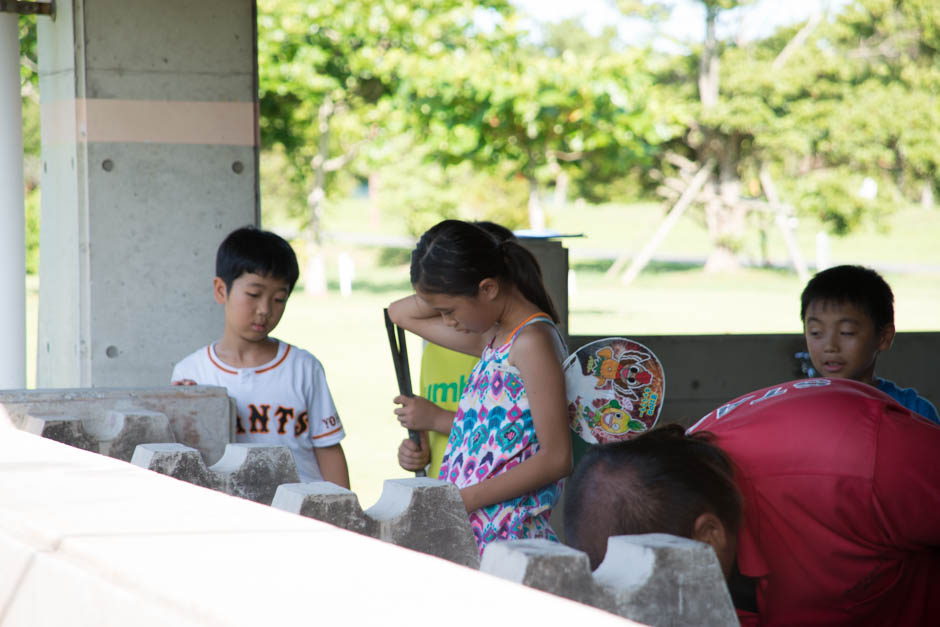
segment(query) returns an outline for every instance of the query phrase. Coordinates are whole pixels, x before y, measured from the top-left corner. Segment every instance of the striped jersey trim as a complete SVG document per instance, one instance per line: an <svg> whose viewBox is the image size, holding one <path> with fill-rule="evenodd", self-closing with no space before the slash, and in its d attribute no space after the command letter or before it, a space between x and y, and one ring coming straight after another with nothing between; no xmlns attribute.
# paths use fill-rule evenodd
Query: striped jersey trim
<svg viewBox="0 0 940 627"><path fill-rule="evenodd" d="M214 358L212 352L212 346L210 343L206 348L209 361L217 368L225 373L230 374L237 375L239 372L224 367L218 362Z"/></svg>
<svg viewBox="0 0 940 627"><path fill-rule="evenodd" d="M238 371L225 367L213 357L212 344L206 347L208 360L218 369L228 374L237 375ZM255 374L267 372L276 368L282 364L286 359L290 352L292 347L290 344L286 344L286 350L280 359L272 365L256 370L255 369Z"/></svg>
<svg viewBox="0 0 940 627"><path fill-rule="evenodd" d="M323 438L328 437L337 433L342 430L342 427L340 426L331 431L317 435L314 435L312 439L316 440Z"/></svg>
<svg viewBox="0 0 940 627"><path fill-rule="evenodd" d="M260 369L256 370L254 374L258 374L272 370L280 365L285 361L291 350L292 346L289 344L285 345L287 347L283 356L275 363L270 366Z"/></svg>

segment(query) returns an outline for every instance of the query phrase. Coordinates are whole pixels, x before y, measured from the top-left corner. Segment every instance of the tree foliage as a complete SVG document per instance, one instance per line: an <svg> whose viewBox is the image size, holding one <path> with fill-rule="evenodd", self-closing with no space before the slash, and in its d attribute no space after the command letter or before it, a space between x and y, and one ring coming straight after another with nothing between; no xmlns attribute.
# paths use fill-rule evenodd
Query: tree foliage
<svg viewBox="0 0 940 627"><path fill-rule="evenodd" d="M30 274L37 274L39 267L39 225L40 211L41 145L39 112L36 20L35 16L20 16L18 20L21 63L21 92L23 127L24 161L25 225L26 270Z"/></svg>
<svg viewBox="0 0 940 627"><path fill-rule="evenodd" d="M599 186L623 175L637 164L648 163L651 147L662 141L645 100L650 76L642 70L636 54L577 54L568 49L558 56L543 54L513 39L496 48L477 47L452 53L443 65L449 69L446 75L435 74L426 62L419 61L409 72L402 89L435 158L449 164L468 163L497 175L525 179L530 191L530 220L542 188L566 176L582 195L599 196Z"/></svg>
<svg viewBox="0 0 940 627"><path fill-rule="evenodd" d="M723 13L748 11L748 0L697 0L705 11L704 38L680 52L664 53L642 43L621 41L613 27L592 35L574 19L546 26L539 39L521 31L511 0L326 0L310 3L258 0L258 51L263 190L318 243L325 202L368 180L376 208L405 214L415 234L443 217L495 219L514 227L538 225L541 199L553 190L559 209L570 196L593 200L622 199L625 179L642 192L657 190L675 200L694 168L714 159L716 172L697 198L701 216L712 228L714 246L733 255L755 222L724 211L735 206L744 214L772 204L764 183L777 181L774 202L821 221L840 235L907 202L931 204L940 191L940 7L936 0L857 0L841 5L836 15L820 15L754 40L720 39L714 25ZM38 250L39 132L35 18L20 17L26 162L28 251ZM634 19L661 21L675 3L661 0L617 0L614 4Z"/></svg>
<svg viewBox="0 0 940 627"><path fill-rule="evenodd" d="M259 5L259 76L262 148L280 147L292 168L292 180L313 193L314 210L340 174L352 172L352 161L382 141L391 140L404 129L394 100L403 64L416 57L432 56L443 50L460 48L479 35L475 20L481 13L505 11L508 6L505 1L471 2L460 0L414 0L407 2L388 0L328 0L312 3L298 3L285 0L260 0Z"/></svg>
<svg viewBox="0 0 940 627"><path fill-rule="evenodd" d="M686 128L662 153L676 152L700 164L712 157L720 164L710 184L703 189L699 200L717 248L734 255L753 222L745 220L746 214L771 200L761 181L778 180L779 201L801 214L816 217L837 234L847 233L866 220L875 220L901 203L932 197L938 188L937 148L940 143L938 89L937 4L928 0L858 0L828 19L821 14L755 41L705 41L688 54L675 55L656 67L658 90L673 102ZM739 2L704 2L707 20ZM670 198L678 198L679 187L666 185ZM673 162L664 160L661 164L668 177Z"/></svg>
<svg viewBox="0 0 940 627"><path fill-rule="evenodd" d="M785 183L786 193L803 212L820 218L836 233L846 233L862 221L909 199L917 198L926 186L937 187L940 108L937 101L940 60L936 41L930 38L939 26L935 2L885 2L866 0L850 6L831 22L821 22L804 44L781 64L780 56L801 28L795 26L749 48L729 48L725 54L729 68L726 99L708 120L725 132L747 136L752 158L773 164ZM867 198L858 192L866 176L879 183L877 198Z"/></svg>
<svg viewBox="0 0 940 627"><path fill-rule="evenodd" d="M725 225L712 231L716 247L734 254L752 223L742 218L767 196L760 181L763 175L779 182L780 202L823 221L834 233L845 233L901 203L938 193L939 108L937 104L940 10L932 0L859 0L844 7L838 15L782 28L758 41L718 40L714 26L722 11L746 11L749 1L703 0L706 38L687 52L666 55L619 41L611 28L593 36L571 21L547 27L539 44L523 37L509 3L352 1L301 6L277 0L261 2L262 132L264 147L282 146L300 180L309 189L312 163L357 153L344 170L363 179L373 174L381 181L385 206L407 212L416 231L438 217L485 214L465 191L476 186L501 190L497 203L510 221L522 220L518 205L528 195L529 221L534 221L533 204L549 189L593 200L610 198L623 178L639 171L645 187L666 189L676 163L716 158L718 165L701 201L706 222ZM621 11L638 18L662 20L671 2L620 0ZM327 144L316 122L325 100L334 108ZM877 195L859 193L866 178L877 183ZM745 207L739 216L721 218L722 208Z"/></svg>

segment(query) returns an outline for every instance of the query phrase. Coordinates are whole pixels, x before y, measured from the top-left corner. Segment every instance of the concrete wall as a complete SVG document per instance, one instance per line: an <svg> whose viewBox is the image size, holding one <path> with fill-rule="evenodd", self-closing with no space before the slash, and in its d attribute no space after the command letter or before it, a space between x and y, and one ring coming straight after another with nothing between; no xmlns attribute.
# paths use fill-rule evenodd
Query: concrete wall
<svg viewBox="0 0 940 627"><path fill-rule="evenodd" d="M215 249L229 230L258 220L257 75L254 1L210 0L203 2L129 0L77 0L57 3L57 18L38 21L43 166L37 386L44 387L137 386L167 383L174 361L220 334L222 317L211 296Z"/></svg>
<svg viewBox="0 0 940 627"><path fill-rule="evenodd" d="M804 377L794 354L805 350L803 335L756 334L751 335L643 336L625 335L651 348L664 365L666 383L664 404L659 423L677 422L689 426L710 411L730 400L748 392L776 383ZM892 348L878 357L877 374L894 381L903 387L915 387L924 396L936 404L940 401L940 378L936 375L940 361L940 332L898 333ZM601 337L589 336L570 336L569 347L572 351Z"/></svg>
<svg viewBox="0 0 940 627"><path fill-rule="evenodd" d="M564 337L567 337L568 329L568 285L569 253L560 241L551 239L521 238L521 242L536 258L542 270L544 283L547 291L552 300L560 319L558 327Z"/></svg>

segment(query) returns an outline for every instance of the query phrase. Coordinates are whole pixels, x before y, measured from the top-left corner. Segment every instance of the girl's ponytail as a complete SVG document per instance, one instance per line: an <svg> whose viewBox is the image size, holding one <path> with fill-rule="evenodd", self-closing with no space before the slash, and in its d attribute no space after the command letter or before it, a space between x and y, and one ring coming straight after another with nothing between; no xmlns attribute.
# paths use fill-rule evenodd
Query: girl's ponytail
<svg viewBox="0 0 940 627"><path fill-rule="evenodd" d="M537 260L533 254L516 240L503 240L498 246L504 257L509 278L526 298L541 310L549 315L556 324L560 320L551 298L545 287L542 272Z"/></svg>

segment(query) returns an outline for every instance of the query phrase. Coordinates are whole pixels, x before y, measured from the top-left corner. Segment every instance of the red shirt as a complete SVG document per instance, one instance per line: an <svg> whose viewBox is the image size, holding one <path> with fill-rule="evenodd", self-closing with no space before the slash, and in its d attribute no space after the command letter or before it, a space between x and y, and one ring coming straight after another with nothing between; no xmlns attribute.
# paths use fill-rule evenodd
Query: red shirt
<svg viewBox="0 0 940 627"><path fill-rule="evenodd" d="M708 414L689 431L711 431L734 462L745 505L738 541L738 568L744 575L756 578L760 625L940 625L940 428L906 409L873 387L849 380L811 379L786 383L750 393Z"/></svg>

